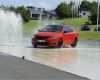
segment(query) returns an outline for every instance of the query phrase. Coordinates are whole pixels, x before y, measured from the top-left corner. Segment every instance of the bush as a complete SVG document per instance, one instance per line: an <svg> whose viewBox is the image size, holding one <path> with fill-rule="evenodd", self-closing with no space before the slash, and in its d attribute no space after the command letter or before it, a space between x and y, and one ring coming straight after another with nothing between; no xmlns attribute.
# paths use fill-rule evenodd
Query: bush
<svg viewBox="0 0 100 80"><path fill-rule="evenodd" d="M97 15L95 14L91 14L91 16L89 18L92 24L95 25L97 22Z"/></svg>
<svg viewBox="0 0 100 80"><path fill-rule="evenodd" d="M92 24L88 21L84 23L86 24L84 25L90 25Z"/></svg>
<svg viewBox="0 0 100 80"><path fill-rule="evenodd" d="M71 7L72 8L69 4L64 3L60 3L62 4L59 4L55 10L58 16L58 17L62 19L62 18L66 18L71 17L72 13L71 9L72 11Z"/></svg>
<svg viewBox="0 0 100 80"><path fill-rule="evenodd" d="M89 26L88 25L84 25L82 26L81 27L81 31L90 31L91 30Z"/></svg>
<svg viewBox="0 0 100 80"><path fill-rule="evenodd" d="M91 13L91 17L90 15L89 19L93 25L96 25L97 23L97 12L95 13ZM99 25L100 23L100 14L99 16Z"/></svg>
<svg viewBox="0 0 100 80"><path fill-rule="evenodd" d="M94 30L95 31L100 31L100 25L97 30L97 26Z"/></svg>
<svg viewBox="0 0 100 80"><path fill-rule="evenodd" d="M30 11L23 6L19 6L21 7L17 7L16 12L20 14L21 15L24 22L28 22L30 19L31 14Z"/></svg>

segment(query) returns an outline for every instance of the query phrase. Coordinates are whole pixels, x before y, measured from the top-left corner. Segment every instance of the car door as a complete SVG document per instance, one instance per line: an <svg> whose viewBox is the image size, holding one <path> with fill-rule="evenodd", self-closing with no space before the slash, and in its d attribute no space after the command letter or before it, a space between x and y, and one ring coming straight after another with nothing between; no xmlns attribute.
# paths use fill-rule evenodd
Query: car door
<svg viewBox="0 0 100 80"><path fill-rule="evenodd" d="M64 38L64 43L67 44L71 44L73 42L74 38L74 34L73 29L70 28L70 26L64 26L63 31L64 29L64 36L63 40Z"/></svg>

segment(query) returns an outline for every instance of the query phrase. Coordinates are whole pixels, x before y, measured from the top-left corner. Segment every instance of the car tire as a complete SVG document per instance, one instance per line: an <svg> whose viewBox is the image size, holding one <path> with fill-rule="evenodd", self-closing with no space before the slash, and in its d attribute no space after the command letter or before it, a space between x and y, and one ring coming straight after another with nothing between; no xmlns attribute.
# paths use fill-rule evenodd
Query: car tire
<svg viewBox="0 0 100 80"><path fill-rule="evenodd" d="M37 48L37 46L38 45L34 44L34 48Z"/></svg>
<svg viewBox="0 0 100 80"><path fill-rule="evenodd" d="M78 39L76 37L74 41L71 45L71 47L75 48L77 45Z"/></svg>
<svg viewBox="0 0 100 80"><path fill-rule="evenodd" d="M63 46L63 41L59 41L58 44L58 48L64 47Z"/></svg>

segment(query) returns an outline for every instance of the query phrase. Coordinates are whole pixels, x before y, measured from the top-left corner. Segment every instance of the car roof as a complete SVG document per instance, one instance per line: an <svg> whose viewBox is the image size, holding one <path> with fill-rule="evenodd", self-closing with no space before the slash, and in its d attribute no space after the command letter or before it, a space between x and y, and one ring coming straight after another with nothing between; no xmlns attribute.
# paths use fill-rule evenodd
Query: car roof
<svg viewBox="0 0 100 80"><path fill-rule="evenodd" d="M62 26L60 25L46 25L49 26Z"/></svg>
<svg viewBox="0 0 100 80"><path fill-rule="evenodd" d="M73 29L73 27L69 25L65 25L63 26L66 30L68 28L69 29Z"/></svg>
<svg viewBox="0 0 100 80"><path fill-rule="evenodd" d="M63 26L61 25L46 25L49 26L54 27L63 28Z"/></svg>
<svg viewBox="0 0 100 80"><path fill-rule="evenodd" d="M64 25L66 26L63 26L64 31L74 31L73 27L68 25Z"/></svg>

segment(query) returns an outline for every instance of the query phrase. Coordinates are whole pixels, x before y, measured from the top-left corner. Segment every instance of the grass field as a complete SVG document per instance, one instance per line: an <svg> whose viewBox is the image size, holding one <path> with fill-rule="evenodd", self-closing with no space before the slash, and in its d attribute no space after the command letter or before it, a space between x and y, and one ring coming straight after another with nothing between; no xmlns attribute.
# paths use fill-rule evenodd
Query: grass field
<svg viewBox="0 0 100 80"><path fill-rule="evenodd" d="M84 19L75 18L77 19L68 19L54 20L50 20L49 23L55 23L62 24L63 23L67 25L71 25L77 28L78 28L83 24L89 20L82 18ZM24 24L24 31L29 32L33 29L37 28L39 23L39 20L30 20L29 22Z"/></svg>
<svg viewBox="0 0 100 80"><path fill-rule="evenodd" d="M55 23L59 23L59 24L63 23L67 25L71 25L75 27L75 28L79 30L81 25L83 25L86 21L87 23L88 19L80 18L81 19L78 18L74 19L68 19L56 20L52 21L52 20L48 22L50 23L54 22ZM92 30L92 31L86 32L88 31L79 31L80 35L80 39L83 40L100 40L100 33L99 32L95 32L93 31L95 27L97 26L95 25L90 25L90 26ZM31 30L35 30L35 27L36 29L39 25L37 24L39 24L39 20L30 20L30 22L24 24L24 32L29 34L33 31Z"/></svg>
<svg viewBox="0 0 100 80"><path fill-rule="evenodd" d="M100 41L100 32L90 32L86 31L88 32L84 31L81 31L80 34L80 40L95 40Z"/></svg>
<svg viewBox="0 0 100 80"><path fill-rule="evenodd" d="M24 27L24 31L29 32L33 29L37 27L38 25L38 20L31 20L27 23L24 23L23 27L24 25L23 29Z"/></svg>
<svg viewBox="0 0 100 80"><path fill-rule="evenodd" d="M78 27L84 24L84 23L88 21L88 19L81 18L83 19L79 18L75 18L77 19L65 19L63 20L66 25L69 24L67 25L72 25L76 27Z"/></svg>

